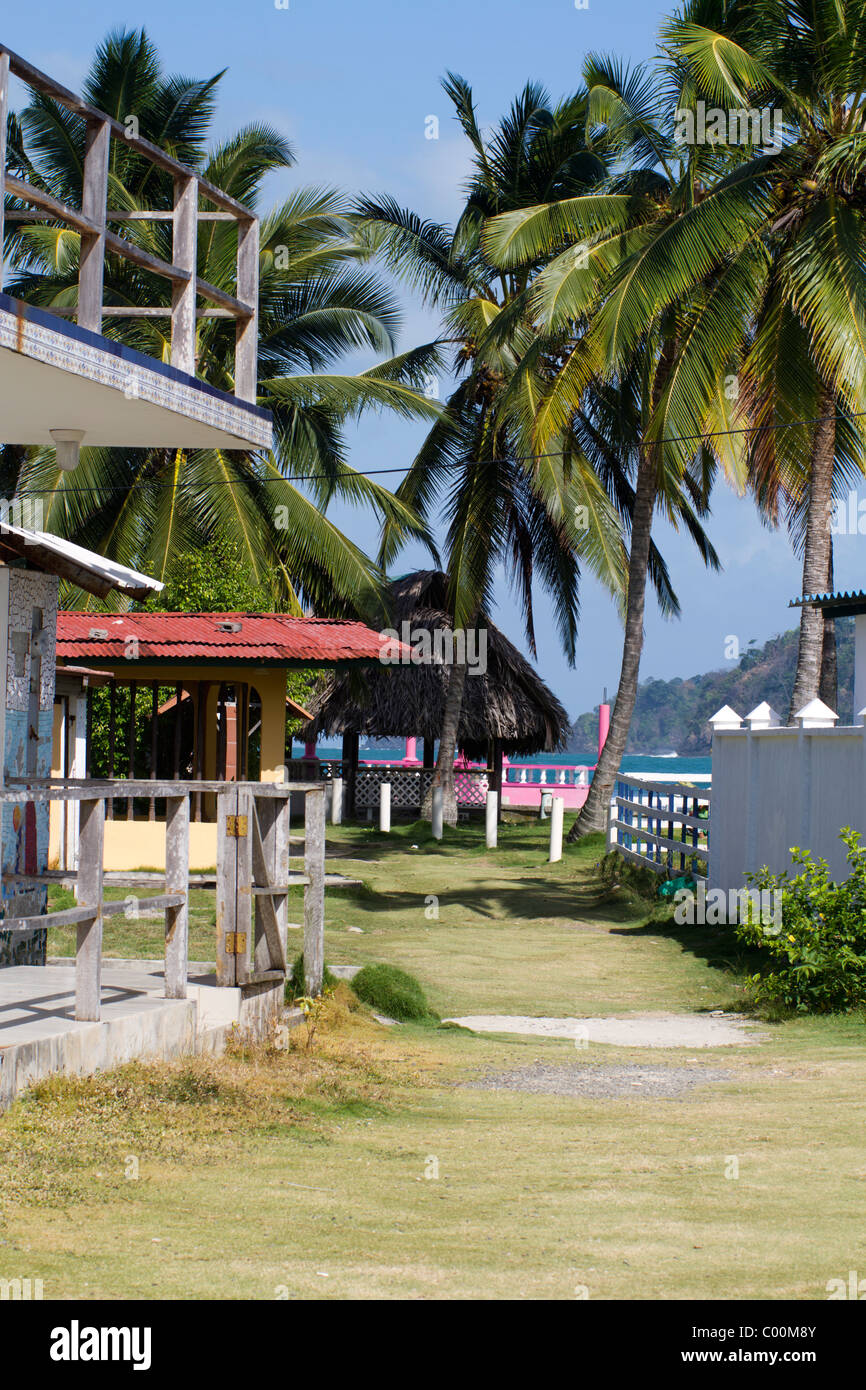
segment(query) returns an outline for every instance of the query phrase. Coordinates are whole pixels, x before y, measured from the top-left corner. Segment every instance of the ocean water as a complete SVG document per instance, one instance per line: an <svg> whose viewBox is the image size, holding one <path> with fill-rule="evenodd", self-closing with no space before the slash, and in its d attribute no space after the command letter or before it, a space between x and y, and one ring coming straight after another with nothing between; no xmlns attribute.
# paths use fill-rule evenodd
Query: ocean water
<svg viewBox="0 0 866 1390"><path fill-rule="evenodd" d="M711 757L685 757L662 755L625 755L622 762L622 773L655 773L684 778L690 774L711 773ZM537 754L531 757L512 759L512 765L592 765L593 759L588 755L578 756L568 753ZM401 760L406 752L403 743L392 745L378 744L361 750L361 762L366 758L379 761ZM342 744L322 742L318 746L318 755L323 758L338 758L342 756ZM294 757L300 757L304 749L296 743L294 750Z"/></svg>

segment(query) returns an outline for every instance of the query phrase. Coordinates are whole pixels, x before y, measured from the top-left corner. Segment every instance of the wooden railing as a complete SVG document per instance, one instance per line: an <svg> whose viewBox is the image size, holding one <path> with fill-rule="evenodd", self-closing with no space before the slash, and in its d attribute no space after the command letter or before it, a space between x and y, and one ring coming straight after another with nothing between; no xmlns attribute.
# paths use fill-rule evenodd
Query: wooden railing
<svg viewBox="0 0 866 1390"><path fill-rule="evenodd" d="M304 952L308 994L320 990L323 967L325 820L325 787L320 783L147 782L123 782L123 791L136 797L165 799L166 857L165 892L138 899L138 910L165 910L165 997L175 999L186 998L188 969L190 796L196 791L216 792L220 809L217 874L217 984L224 985L256 984L284 977L287 969L286 926L289 879L289 820L292 791L305 793L305 874L292 881L304 885ZM117 781L45 781L37 785L8 786L0 792L0 805L72 800L80 803L76 907L21 917L6 916L0 922L0 933L21 937L51 926L76 925L76 1020L100 1021L103 920L126 910L126 901L105 901L103 860L106 802L120 790ZM3 883L38 886L68 878L64 872L2 873ZM7 911L15 899L6 899Z"/></svg>
<svg viewBox="0 0 866 1390"><path fill-rule="evenodd" d="M76 309L50 308L55 315L73 314L80 326L101 334L103 317L162 317L171 319L171 365L193 377L196 369L196 320L200 317L227 317L236 320L234 395L244 402L257 400L257 331L259 256L259 223L255 214L193 169L187 167L103 111L93 107L4 46L0 44L0 286L2 290L4 222L46 221L72 228L81 238L78 304ZM7 173L6 138L10 74L57 102L84 123L86 135L81 205L79 209L55 198L35 184ZM158 210L108 208L110 139L122 140L150 163L173 176L172 208ZM171 302L163 307L114 306L102 303L105 254L112 253L170 282ZM229 221L237 224L236 297L197 276L197 238L199 222ZM172 261L164 260L109 228L109 224L171 222L172 226ZM18 204L4 211L4 189ZM210 307L197 310L197 298L208 300ZM199 207L201 199L213 206L208 211Z"/></svg>
<svg viewBox="0 0 866 1390"><path fill-rule="evenodd" d="M645 781L620 777L616 782L610 805L608 827L608 848L660 873L689 872L698 880L706 880L710 827L710 789L684 783Z"/></svg>

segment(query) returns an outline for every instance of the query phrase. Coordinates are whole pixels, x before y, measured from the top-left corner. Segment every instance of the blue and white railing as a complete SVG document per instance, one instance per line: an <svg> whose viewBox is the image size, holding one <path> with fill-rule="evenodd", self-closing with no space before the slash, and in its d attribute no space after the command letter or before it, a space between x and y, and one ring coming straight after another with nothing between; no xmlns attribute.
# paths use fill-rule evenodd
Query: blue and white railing
<svg viewBox="0 0 866 1390"><path fill-rule="evenodd" d="M709 849L711 789L697 785L619 777L616 782L610 805L608 829L608 851L616 850L627 858L661 873L691 873L697 880L706 880Z"/></svg>

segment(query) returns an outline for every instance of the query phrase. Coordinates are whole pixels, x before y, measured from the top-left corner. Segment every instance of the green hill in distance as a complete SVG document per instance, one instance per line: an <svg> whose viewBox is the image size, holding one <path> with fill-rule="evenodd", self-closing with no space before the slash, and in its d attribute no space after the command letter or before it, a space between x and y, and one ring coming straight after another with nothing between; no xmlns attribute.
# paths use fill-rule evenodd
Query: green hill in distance
<svg viewBox="0 0 866 1390"><path fill-rule="evenodd" d="M698 756L710 753L711 739L708 719L726 703L743 716L765 699L786 719L796 665L798 633L795 629L773 637L761 647L752 642L738 661L724 668L688 678L648 679L640 684L626 753L643 754L674 752L684 756ZM837 709L841 723L853 723L853 618L837 619L838 700ZM574 722L568 750L580 759L594 762L597 745L597 710L580 715Z"/></svg>

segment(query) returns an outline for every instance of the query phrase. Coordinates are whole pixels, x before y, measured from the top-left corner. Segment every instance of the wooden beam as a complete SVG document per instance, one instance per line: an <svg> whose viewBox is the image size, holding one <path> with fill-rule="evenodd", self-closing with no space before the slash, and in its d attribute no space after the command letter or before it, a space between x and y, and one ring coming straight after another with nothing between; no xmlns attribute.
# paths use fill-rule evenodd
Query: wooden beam
<svg viewBox="0 0 866 1390"><path fill-rule="evenodd" d="M190 278L185 282L174 282L172 288L171 329L171 365L191 376L195 376L196 360L196 294L195 277L197 258L197 188L195 179L177 176L174 182L174 200L172 256L174 263L187 272Z"/></svg>
<svg viewBox="0 0 866 1390"><path fill-rule="evenodd" d="M190 272L151 254L124 238L107 230L104 237L106 249L118 255L154 274L178 283L184 283L190 279Z"/></svg>
<svg viewBox="0 0 866 1390"><path fill-rule="evenodd" d="M6 155L9 76L9 54L0 52L0 291L2 293L5 256L4 251L5 225L4 219L5 199L3 195L6 178Z"/></svg>
<svg viewBox="0 0 866 1390"><path fill-rule="evenodd" d="M55 220L64 222L79 232L98 236L100 230L98 222L33 185L12 175L5 173L5 192L43 210L43 216L11 211L6 215L10 220L25 221L30 220L43 221L45 214Z"/></svg>
<svg viewBox="0 0 866 1390"><path fill-rule="evenodd" d="M238 223L237 272L237 298L251 309L247 318L239 317L236 327L235 366L235 395L242 400L255 403L257 396L258 311L259 284L259 220Z"/></svg>
<svg viewBox="0 0 866 1390"><path fill-rule="evenodd" d="M256 317L255 302L251 300L240 300L208 282L200 278L197 281L197 294L219 305L238 318L248 320Z"/></svg>
<svg viewBox="0 0 866 1390"><path fill-rule="evenodd" d="M175 215L173 211L161 210L109 210L106 215L108 221L172 222ZM238 220L234 214L226 212L210 212L198 210L197 215L198 221L215 222L227 222L232 223ZM187 176L177 175L178 180L182 180Z"/></svg>
<svg viewBox="0 0 866 1390"><path fill-rule="evenodd" d="M103 304L102 309L103 318L137 318L168 319L173 315L171 305L159 306L120 306ZM238 316L232 311L227 309L211 307L212 308L196 308L196 319L211 318L234 319ZM74 317L78 314L75 307L56 306L43 306L49 312L59 317Z"/></svg>
<svg viewBox="0 0 866 1390"><path fill-rule="evenodd" d="M94 233L82 233L79 266L78 322L80 326L101 334L104 268L106 245L105 214L107 203L107 187L110 135L110 127L106 119L92 119L87 125L83 176L82 215L97 227Z"/></svg>
<svg viewBox="0 0 866 1390"><path fill-rule="evenodd" d="M131 134L125 125L94 107L9 49L4 45L0 45L0 53L8 54L11 72L32 88L50 96L59 104L86 120L106 123L112 133L148 159L153 165L175 175L196 177L200 195L236 218L250 218L251 210L146 139Z"/></svg>

